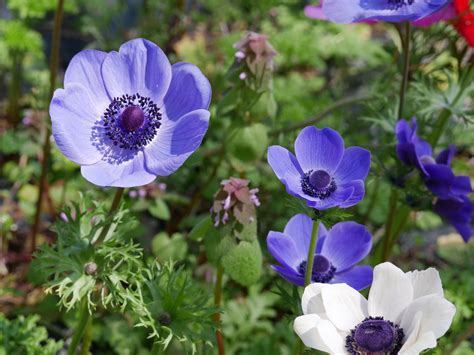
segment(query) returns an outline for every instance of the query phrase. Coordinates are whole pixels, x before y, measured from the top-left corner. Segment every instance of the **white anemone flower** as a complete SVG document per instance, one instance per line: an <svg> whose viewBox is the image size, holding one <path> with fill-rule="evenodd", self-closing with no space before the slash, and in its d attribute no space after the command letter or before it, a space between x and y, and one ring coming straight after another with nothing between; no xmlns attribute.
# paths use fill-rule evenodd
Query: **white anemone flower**
<svg viewBox="0 0 474 355"><path fill-rule="evenodd" d="M294 330L307 347L338 355L343 354L357 355L361 354L382 355L415 355L427 349L436 347L437 339L444 335L450 327L456 310L454 305L445 299L438 271L432 268L422 271L414 271L405 273L391 263L386 262L375 267L373 283L367 300L356 290L345 284L331 284L313 283L305 288L302 299L302 307L304 315L297 317L294 322Z"/></svg>

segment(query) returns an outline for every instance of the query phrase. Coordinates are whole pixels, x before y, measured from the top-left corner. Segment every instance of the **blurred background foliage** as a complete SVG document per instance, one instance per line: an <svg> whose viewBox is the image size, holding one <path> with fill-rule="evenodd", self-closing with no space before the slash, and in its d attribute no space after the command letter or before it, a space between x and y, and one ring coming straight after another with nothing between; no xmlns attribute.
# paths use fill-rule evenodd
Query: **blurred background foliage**
<svg viewBox="0 0 474 355"><path fill-rule="evenodd" d="M147 38L162 47L172 62L188 61L198 65L212 83L211 125L203 145L178 172L145 187L128 191L126 203L139 222L130 234L143 249L146 258L162 262L171 259L192 272L193 277L202 287L212 288L213 269L204 252L206 230L203 226L221 180L234 176L249 179L251 187L259 187L258 237L263 253L262 273L257 283L247 288L229 278L224 279L223 331L229 353L248 354L290 354L294 340L289 313L298 311L293 289L282 282L268 266L272 261L266 250L265 238L269 230L282 230L289 217L302 209L297 202L285 194L283 186L274 176L265 160L266 146L276 144L290 147L300 129L306 125L329 126L341 132L347 146L360 145L373 151L373 162L365 200L349 211L353 219L368 225L377 240L386 217L391 178L396 174L393 131L400 76L400 45L396 28L388 24L342 26L306 18L302 12L306 1L246 0L105 0L101 2L82 0L66 0L60 55L60 73L64 73L70 59L82 49L116 50L126 40L137 37ZM69 327L77 321L73 313L58 312L56 296L44 294L42 288L34 285L34 272L28 270L27 240L34 212L40 168L42 136L48 123L48 60L56 1L52 0L7 0L0 4L0 162L0 233L1 237L0 272L0 330L0 354L13 354L10 349L29 354L52 354L71 336ZM441 110L450 109L451 117L438 147L454 142L459 146L454 168L457 172L474 176L473 75L466 72L472 53L447 23L440 23L428 28L416 28L412 57L412 83L409 87L406 111L417 116L424 136L429 135ZM447 297L456 304L458 311L452 328L431 354L472 354L474 298L474 245L464 245L458 236L433 213L419 212L412 215L393 260L405 270L433 266L440 268ZM96 201L110 200L111 191L94 187L81 178L78 167L64 158L54 146L42 221L41 242L52 242L56 235L49 227L58 217L57 209L77 200L77 191L89 192ZM264 33L277 52L273 75L263 94L245 87L232 68L235 64L233 45L249 30ZM102 309L95 314L92 353L97 354L147 354L151 344L142 328L133 328L132 314L118 315ZM174 342L169 353L179 353L182 349ZM208 347L197 347L199 353L213 353ZM26 334L21 340L9 333Z"/></svg>

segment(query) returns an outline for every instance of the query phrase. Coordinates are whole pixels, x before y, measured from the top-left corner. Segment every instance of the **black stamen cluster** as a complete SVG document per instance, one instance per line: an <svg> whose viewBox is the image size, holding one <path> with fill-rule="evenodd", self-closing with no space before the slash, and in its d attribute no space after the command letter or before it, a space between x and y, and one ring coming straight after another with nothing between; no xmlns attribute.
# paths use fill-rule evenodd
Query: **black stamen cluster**
<svg viewBox="0 0 474 355"><path fill-rule="evenodd" d="M327 187L323 188L317 188L310 184L310 177L313 170L308 170L301 179L301 186L304 193L312 197L316 197L323 200L329 197L332 193L336 191L337 187L335 182L333 178L331 178L331 182Z"/></svg>
<svg viewBox="0 0 474 355"><path fill-rule="evenodd" d="M157 131L161 125L161 115L159 107L148 97L143 97L137 93L132 95L127 94L114 98L106 110L103 116L103 125L106 131L106 135L111 139L114 145L124 149L133 150L138 150L152 141L155 136ZM131 106L139 107L143 111L145 118L143 125L139 128L133 131L128 131L122 128L120 116L124 109Z"/></svg>
<svg viewBox="0 0 474 355"><path fill-rule="evenodd" d="M358 326L363 323L369 320L383 320L389 324L392 328L394 332L394 339L392 347L386 354L393 355L397 355L402 347L402 342L404 338L404 332L402 328L390 321L386 320L382 317L372 317L370 316L366 318L353 329L350 331L350 335L346 336L346 349L350 355L362 355L366 353L360 350L357 343L355 339L355 334Z"/></svg>
<svg viewBox="0 0 474 355"><path fill-rule="evenodd" d="M415 0L388 0L388 3L390 7L390 10L397 10L402 7L404 6L408 6L413 4Z"/></svg>
<svg viewBox="0 0 474 355"><path fill-rule="evenodd" d="M317 272L313 271L312 274L311 280L314 282L322 283L326 283L330 281L334 276L336 269L332 264L327 272ZM298 267L298 271L304 278L305 274L307 265L307 261L302 261L300 265Z"/></svg>

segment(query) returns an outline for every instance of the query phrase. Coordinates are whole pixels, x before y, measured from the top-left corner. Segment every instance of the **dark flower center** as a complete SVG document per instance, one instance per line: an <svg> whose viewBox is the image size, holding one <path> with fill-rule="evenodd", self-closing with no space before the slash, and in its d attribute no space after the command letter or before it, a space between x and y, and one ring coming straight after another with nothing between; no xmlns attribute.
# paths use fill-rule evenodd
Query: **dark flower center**
<svg viewBox="0 0 474 355"><path fill-rule="evenodd" d="M141 96L137 93L133 95L126 94L120 97L114 98L106 110L103 116L103 126L105 130L105 134L110 138L114 145L127 150L137 151L144 146L151 142L156 135L157 131L161 125L161 116L159 108L150 98Z"/></svg>
<svg viewBox="0 0 474 355"><path fill-rule="evenodd" d="M398 354L401 347L404 336L403 329L391 322L383 319L383 317L369 317L365 319L354 328L346 338L346 348L351 355L369 354L372 355L383 355L387 354L394 355Z"/></svg>
<svg viewBox="0 0 474 355"><path fill-rule="evenodd" d="M128 132L132 132L141 127L145 119L145 115L143 111L140 107L134 106L129 106L122 112L121 116L121 125L124 130Z"/></svg>
<svg viewBox="0 0 474 355"><path fill-rule="evenodd" d="M315 170L317 171L309 170L301 179L301 183L302 189L304 193L310 196L315 197L322 199L326 199L335 191L337 187L334 180L326 171L322 170Z"/></svg>
<svg viewBox="0 0 474 355"><path fill-rule="evenodd" d="M312 272L312 281L315 282L326 283L331 280L334 276L336 269L330 262L327 258L317 253L314 257ZM307 260L302 261L298 267L298 271L300 275L304 277L305 275L307 264Z"/></svg>
<svg viewBox="0 0 474 355"><path fill-rule="evenodd" d="M388 4L392 10L396 10L404 6L408 6L413 4L415 0L388 0Z"/></svg>

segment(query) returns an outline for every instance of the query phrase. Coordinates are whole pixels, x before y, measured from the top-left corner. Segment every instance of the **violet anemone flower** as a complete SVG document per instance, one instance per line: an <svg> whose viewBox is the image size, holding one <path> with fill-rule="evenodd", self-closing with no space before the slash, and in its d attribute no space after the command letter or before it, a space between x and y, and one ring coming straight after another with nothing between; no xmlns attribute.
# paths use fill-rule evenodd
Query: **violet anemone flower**
<svg viewBox="0 0 474 355"><path fill-rule="evenodd" d="M432 148L430 144L418 137L416 118L413 118L411 127L405 119L399 120L396 126L395 131L397 137L398 143L396 147L396 151L399 158L405 164L416 167L421 172L426 185L430 191L434 193L437 197L444 199L455 198L471 193L472 191L469 176L455 176L450 166L453 157L455 153L455 146L451 145L446 149L440 152L435 160L432 155Z"/></svg>
<svg viewBox="0 0 474 355"><path fill-rule="evenodd" d="M453 3L450 3L428 16L422 18L418 20L412 22L413 25L419 27L425 27L441 21L447 21L456 18L456 11ZM329 20L324 13L323 8L324 0L320 0L319 5L309 5L305 6L304 10L305 16L313 19L324 20ZM359 23L359 22L372 24L379 22L375 20L371 20L363 19L365 20L355 21L353 22Z"/></svg>
<svg viewBox="0 0 474 355"><path fill-rule="evenodd" d="M162 50L152 42L142 39L135 39L123 44L118 51L107 53L95 50L83 50L72 59L65 73L64 88L56 90L50 106L53 134L58 147L67 158L81 166L81 173L89 181L100 186L132 187L148 184L158 176L166 176L176 171L200 145L208 127L211 90L209 82L197 67L189 63L178 63L171 65Z"/></svg>
<svg viewBox="0 0 474 355"><path fill-rule="evenodd" d="M358 290L368 287L372 282L372 268L367 265L353 266L368 255L372 246L372 237L364 226L353 222L339 222L328 231L322 223L320 223L312 273L312 282L329 283L345 283ZM313 224L311 218L303 214L297 214L288 221L283 233L270 231L267 238L267 245L270 252L280 265L272 265L272 268L288 281L299 286L303 286L304 282L307 260Z"/></svg>
<svg viewBox="0 0 474 355"><path fill-rule="evenodd" d="M294 322L294 330L306 346L336 355L384 354L417 355L428 349L436 347L438 338L442 337L449 329L457 308L445 298L441 281L438 271L432 267L422 271L404 272L391 263L385 262L374 267L374 279L367 299L357 291L345 284L311 284L305 288L301 302L304 315L297 317Z"/></svg>
<svg viewBox="0 0 474 355"><path fill-rule="evenodd" d="M272 146L268 148L268 161L277 176L284 184L288 193L305 200L308 206L321 210L337 206L343 208L351 207L363 199L365 193L364 180L369 172L371 156L368 150L358 147L351 147L344 150L344 141L337 131L329 128L319 129L311 126L303 129L298 136L295 142L296 157L286 149L280 146Z"/></svg>
<svg viewBox="0 0 474 355"><path fill-rule="evenodd" d="M473 231L471 226L473 211L474 209L471 200L466 196L462 196L458 199L438 199L434 205L434 211L438 214L454 227L462 237L465 242L468 242L473 234Z"/></svg>
<svg viewBox="0 0 474 355"><path fill-rule="evenodd" d="M324 0L322 6L323 14L329 20L336 23L348 23L361 22L367 20L394 22L415 21L423 19L445 8L452 0Z"/></svg>

